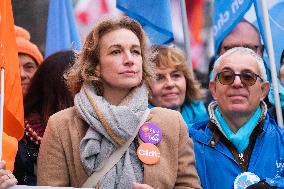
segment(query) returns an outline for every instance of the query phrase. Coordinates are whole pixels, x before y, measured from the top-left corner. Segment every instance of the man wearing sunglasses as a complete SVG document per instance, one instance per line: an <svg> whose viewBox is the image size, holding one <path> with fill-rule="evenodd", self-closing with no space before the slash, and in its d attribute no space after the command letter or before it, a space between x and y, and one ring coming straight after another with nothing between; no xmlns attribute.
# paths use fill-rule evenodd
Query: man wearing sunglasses
<svg viewBox="0 0 284 189"><path fill-rule="evenodd" d="M235 47L243 47L248 48L252 50L260 56L262 57L263 55L263 51L264 49L262 44L261 43L261 39L259 31L255 26L248 21L244 19L243 18L232 30L223 40L219 46L217 53L218 57L225 53L227 51ZM210 93L209 92L205 95L207 95L205 105L206 103L206 107L212 100L212 97ZM213 63L209 64L209 73L213 72L212 71L212 64ZM211 73L210 76L208 77L211 77ZM265 100L268 101L268 99Z"/></svg>
<svg viewBox="0 0 284 189"><path fill-rule="evenodd" d="M197 123L190 128L189 132L194 142L194 147L197 169L201 182L203 188L210 189L231 189L235 186L247 186L254 183L252 180L257 181L268 178L283 177L284 171L284 132L267 113L267 106L263 100L267 94L269 87L263 61L255 52L250 49L241 47L236 47L227 51L216 60L213 70L213 77L210 82L209 87L214 100L208 107L210 120L205 122ZM271 182L270 178L257 184L270 188ZM245 172L252 172L243 174Z"/></svg>

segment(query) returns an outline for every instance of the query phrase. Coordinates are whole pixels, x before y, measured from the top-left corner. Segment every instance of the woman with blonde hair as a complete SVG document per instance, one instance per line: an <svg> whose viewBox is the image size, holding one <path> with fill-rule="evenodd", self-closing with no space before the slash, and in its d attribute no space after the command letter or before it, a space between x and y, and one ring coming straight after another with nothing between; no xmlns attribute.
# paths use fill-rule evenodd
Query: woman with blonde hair
<svg viewBox="0 0 284 189"><path fill-rule="evenodd" d="M154 51L157 53L153 60L155 64L156 68L156 77L150 81L150 85L151 91L149 100L150 102L149 107L162 107L176 110L180 112L188 127L189 127L194 123L202 120L208 118L207 112L203 102L201 101L202 95L199 82L195 78L193 74L189 69L184 55L181 50L175 47L163 46L154 46Z"/></svg>
<svg viewBox="0 0 284 189"><path fill-rule="evenodd" d="M74 106L54 114L49 120L41 145L38 161L38 185L105 188L109 189L140 188L201 188L196 170L192 142L188 135L184 121L178 112L161 108L147 109L148 103L148 89L145 82L151 75L147 39L141 26L135 21L127 17L121 17L114 19L106 19L97 24L87 37L78 60L66 75L67 81L72 91L75 95Z"/></svg>

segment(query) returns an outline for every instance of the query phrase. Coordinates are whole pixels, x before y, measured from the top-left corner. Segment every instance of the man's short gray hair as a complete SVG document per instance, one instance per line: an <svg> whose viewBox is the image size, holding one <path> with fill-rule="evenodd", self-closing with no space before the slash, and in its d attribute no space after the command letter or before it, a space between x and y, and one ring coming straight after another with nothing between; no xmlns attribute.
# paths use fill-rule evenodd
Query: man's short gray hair
<svg viewBox="0 0 284 189"><path fill-rule="evenodd" d="M242 55L249 55L253 58L254 58L258 65L260 70L260 77L264 80L262 81L267 81L267 77L266 70L265 68L263 59L257 54L252 50L248 48L240 47L236 47L227 51L216 60L214 64L213 71L213 76L211 79L211 81L216 79L216 76L219 70L220 62L225 58L235 53L238 53Z"/></svg>

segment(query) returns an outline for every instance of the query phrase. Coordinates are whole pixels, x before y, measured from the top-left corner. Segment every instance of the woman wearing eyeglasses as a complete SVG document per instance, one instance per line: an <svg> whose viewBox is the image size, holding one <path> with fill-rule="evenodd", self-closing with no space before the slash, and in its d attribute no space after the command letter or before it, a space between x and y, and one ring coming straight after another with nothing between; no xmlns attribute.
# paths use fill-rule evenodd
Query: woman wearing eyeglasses
<svg viewBox="0 0 284 189"><path fill-rule="evenodd" d="M155 46L154 49L156 52L154 59L153 58L156 67L155 70L156 77L150 81L150 88L151 88L149 100L150 102L149 107L162 107L176 110L181 112L182 116L186 123L189 128L194 123L208 118L207 112L203 102L201 101L202 95L199 82L194 78L193 74L189 69L185 57L182 52L182 51L177 48L170 47L166 46Z"/></svg>

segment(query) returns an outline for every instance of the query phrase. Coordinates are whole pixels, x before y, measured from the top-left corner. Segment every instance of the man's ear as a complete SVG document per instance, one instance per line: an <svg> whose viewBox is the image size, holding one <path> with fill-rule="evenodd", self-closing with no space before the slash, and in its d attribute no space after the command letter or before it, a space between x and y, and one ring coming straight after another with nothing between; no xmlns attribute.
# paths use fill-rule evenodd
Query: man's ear
<svg viewBox="0 0 284 189"><path fill-rule="evenodd" d="M210 81L209 83L209 87L212 97L213 95L214 100L217 100L216 93L216 82L214 81Z"/></svg>
<svg viewBox="0 0 284 189"><path fill-rule="evenodd" d="M269 91L270 85L268 81L266 81L262 83L261 88L262 92L261 96L261 100L265 100L264 99L267 95Z"/></svg>
<svg viewBox="0 0 284 189"><path fill-rule="evenodd" d="M261 44L258 48L260 48L258 50L260 54L258 54L262 57L263 57L264 49L264 45Z"/></svg>

